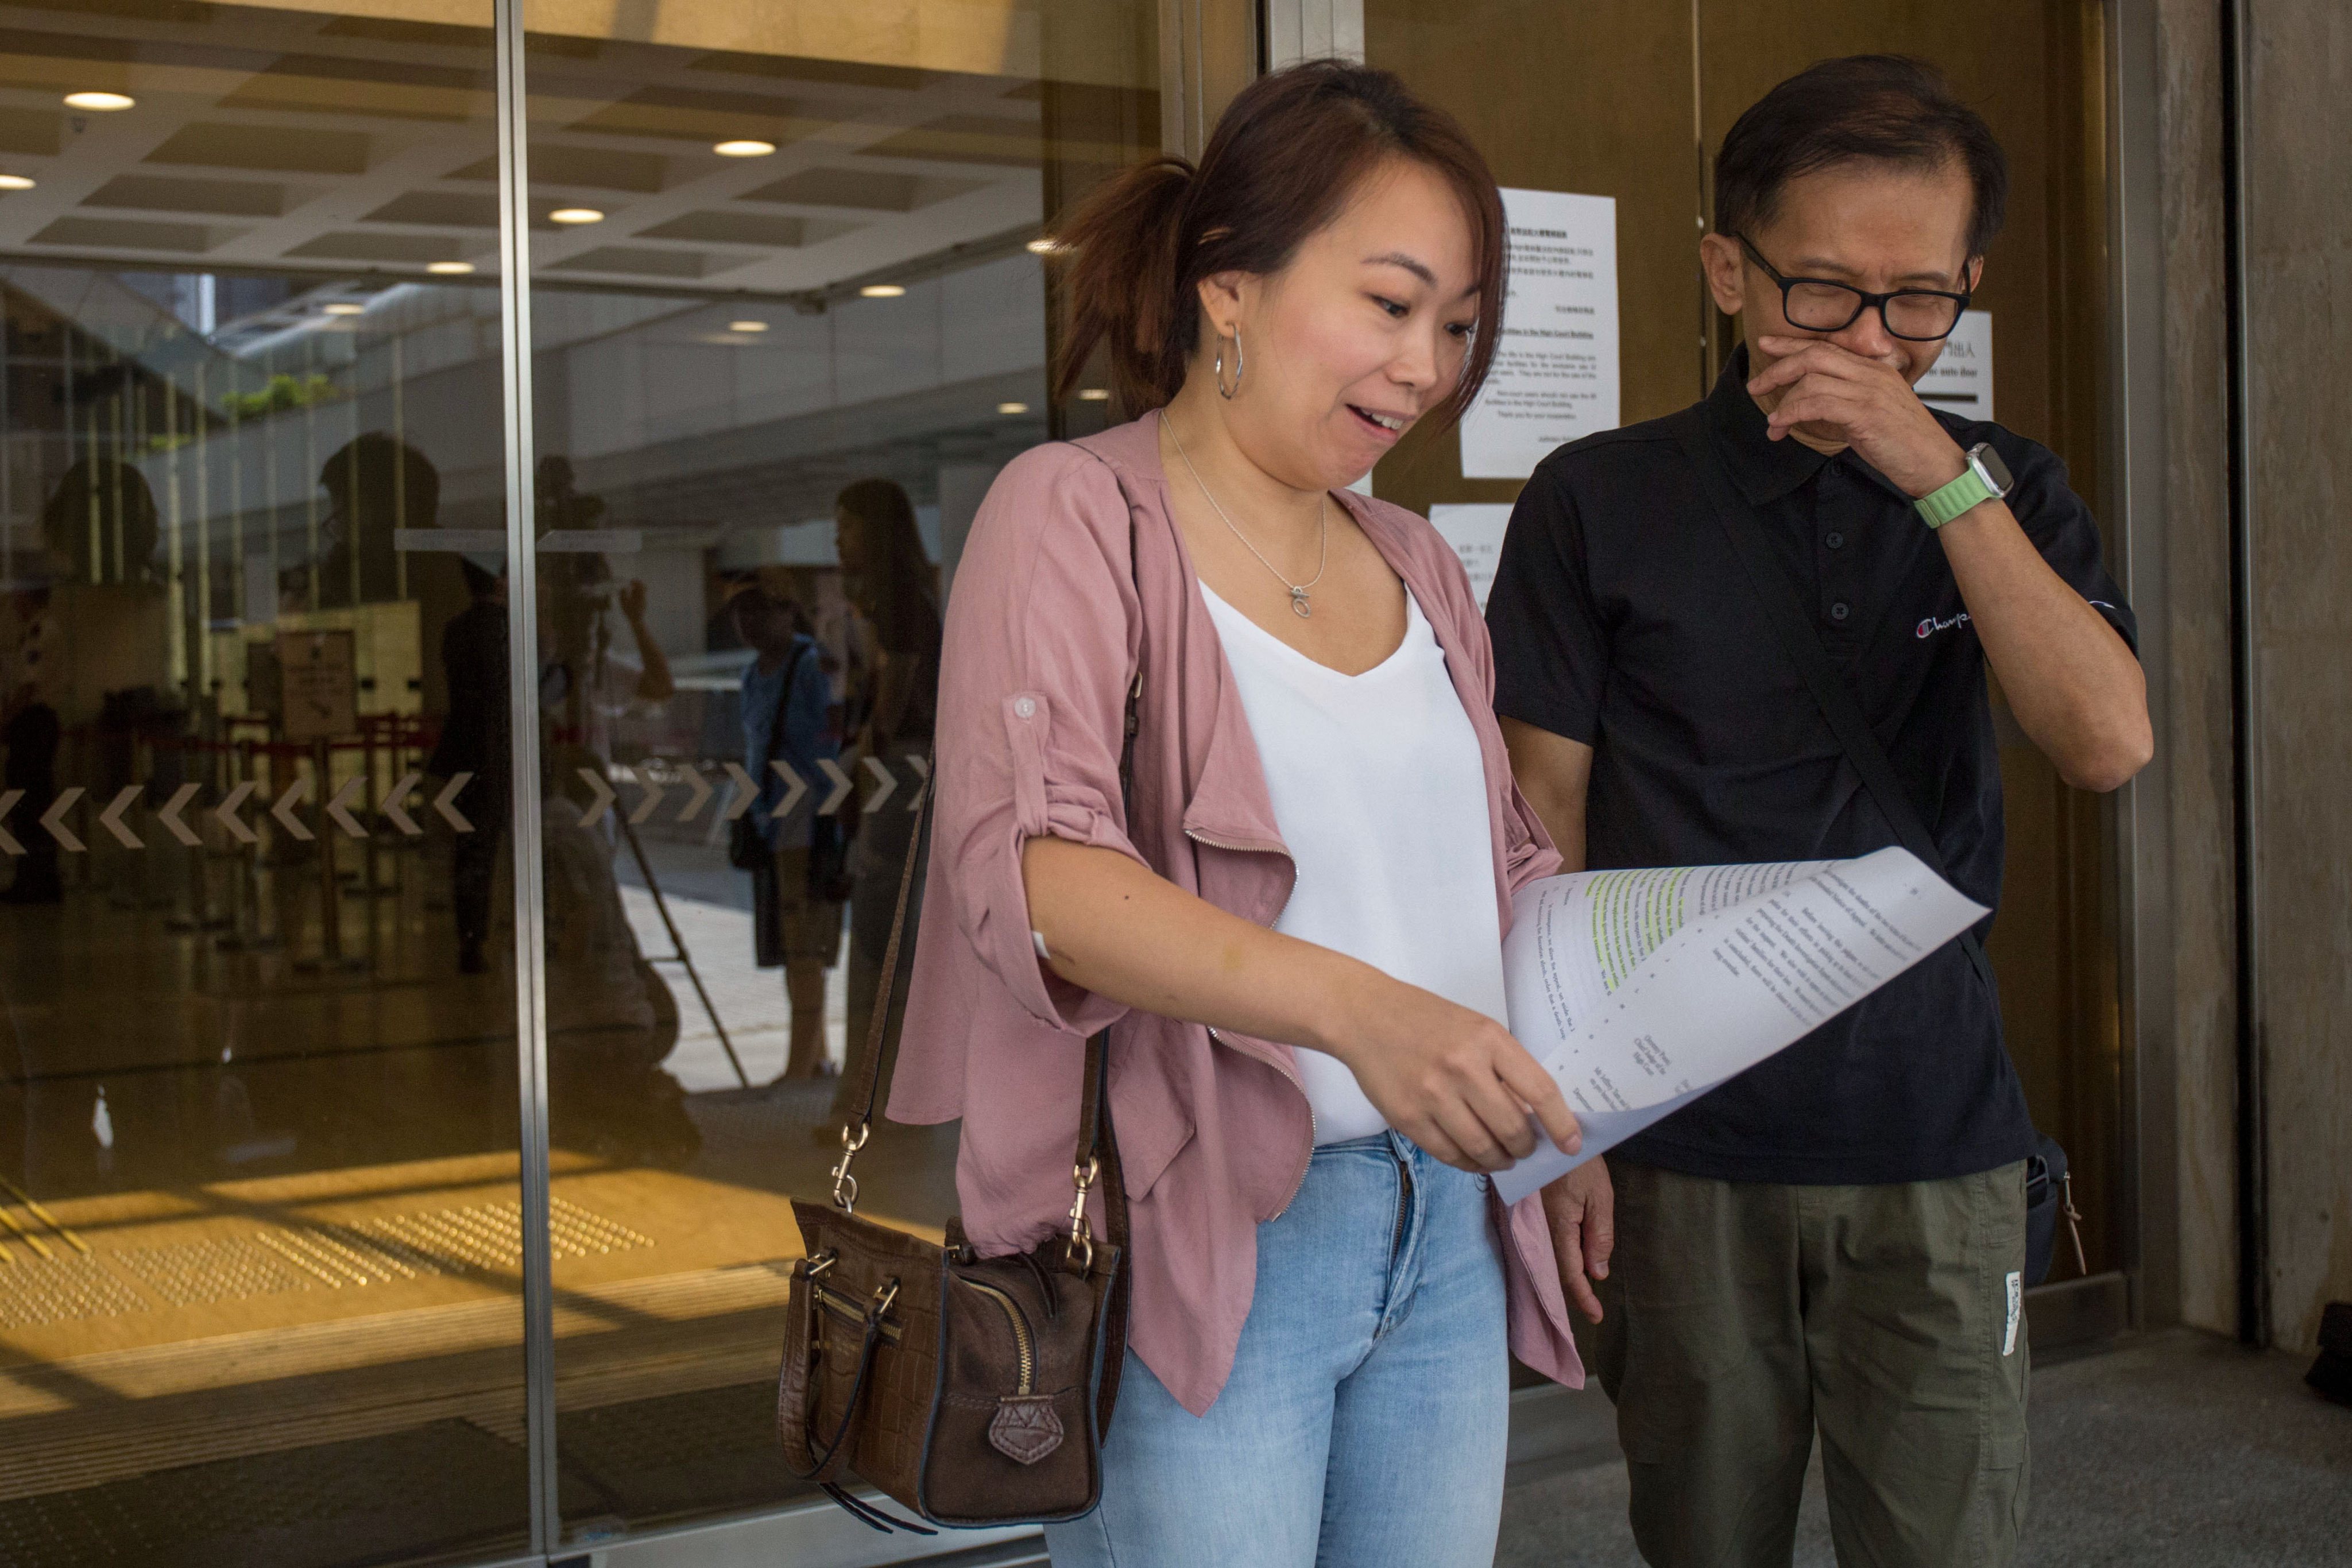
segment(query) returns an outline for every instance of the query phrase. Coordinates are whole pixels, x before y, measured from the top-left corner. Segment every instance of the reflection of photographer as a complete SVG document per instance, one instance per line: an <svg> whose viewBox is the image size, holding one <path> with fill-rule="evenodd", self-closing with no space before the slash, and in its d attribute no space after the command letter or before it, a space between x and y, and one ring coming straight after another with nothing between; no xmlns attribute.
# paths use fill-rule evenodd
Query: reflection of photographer
<svg viewBox="0 0 2352 1568"><path fill-rule="evenodd" d="M792 1021L785 1078L820 1077L828 1066L824 1038L824 972L838 961L842 929L842 845L837 822L814 811L824 788L816 762L836 758L840 748L830 727L830 687L816 639L795 629L793 607L753 587L730 600L739 633L758 656L745 672L741 688L745 768L761 782L760 794L735 823L730 859L752 873L757 960L761 967L782 967ZM780 760L812 786L783 820L772 815L787 790L783 781L768 764Z"/></svg>

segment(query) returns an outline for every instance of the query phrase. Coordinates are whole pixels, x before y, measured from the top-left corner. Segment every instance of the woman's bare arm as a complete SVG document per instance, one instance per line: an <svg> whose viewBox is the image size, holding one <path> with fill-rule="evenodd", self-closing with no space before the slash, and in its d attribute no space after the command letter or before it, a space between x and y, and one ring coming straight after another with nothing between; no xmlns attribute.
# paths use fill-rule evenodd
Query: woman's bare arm
<svg viewBox="0 0 2352 1568"><path fill-rule="evenodd" d="M1556 1084L1500 1023L1337 952L1268 930L1186 892L1115 851L1046 837L1028 840L1022 860L1032 927L1042 935L1055 975L1129 1007L1326 1052L1343 1061L1391 1124L1444 1163L1473 1171L1503 1169L1536 1146L1529 1112L1563 1150L1579 1146L1579 1130Z"/></svg>

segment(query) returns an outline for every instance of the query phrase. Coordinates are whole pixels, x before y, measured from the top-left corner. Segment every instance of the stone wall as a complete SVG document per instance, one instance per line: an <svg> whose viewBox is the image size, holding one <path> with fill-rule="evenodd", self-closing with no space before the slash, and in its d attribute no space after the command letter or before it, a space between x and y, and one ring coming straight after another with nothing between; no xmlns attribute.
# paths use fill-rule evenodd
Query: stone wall
<svg viewBox="0 0 2352 1568"><path fill-rule="evenodd" d="M2237 1249L2234 851L2223 193L2221 26L2212 0L2164 0L2159 11L2161 220L2165 300L2164 379L2167 667L2150 679L2158 692L2157 770L2170 810L2173 1004L2168 1024L2176 1054L2179 1301L2148 1303L2150 1317L2235 1333Z"/></svg>
<svg viewBox="0 0 2352 1568"><path fill-rule="evenodd" d="M2352 383L2346 366L2352 329L2352 111L2341 89L2352 74L2352 16L2338 0L2265 0L2249 6L2246 210L2255 700L2254 867L2269 1158L2271 1333L2281 1345L2309 1349L2326 1301L2352 1299Z"/></svg>

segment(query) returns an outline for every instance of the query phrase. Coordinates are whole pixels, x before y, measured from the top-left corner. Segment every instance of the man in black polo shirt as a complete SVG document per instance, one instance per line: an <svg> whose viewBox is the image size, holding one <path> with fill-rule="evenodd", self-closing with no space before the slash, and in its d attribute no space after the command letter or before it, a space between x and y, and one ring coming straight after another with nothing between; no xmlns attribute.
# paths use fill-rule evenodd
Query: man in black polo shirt
<svg viewBox="0 0 2352 1568"><path fill-rule="evenodd" d="M1717 231L1701 241L1708 285L1745 340L1686 433L1721 457L1723 517L1670 420L1600 434L1558 451L1535 472L1515 510L1487 611L1497 659L1496 703L1519 781L1573 869L1858 856L1897 841L1790 657L1724 528L1737 524L1786 578L1835 671L1852 690L1957 887L1990 907L1999 901L2004 831L1989 666L2020 727L2075 788L2116 789L2153 749L2130 613L2103 567L2094 522L2048 449L1992 424L1940 414L1915 394L1977 282L2003 208L2005 162L1989 130L1927 67L1883 57L1824 62L1773 89L1727 135L1717 167ZM2024 1506L2023 1164L2034 1137L1990 988L1957 942L1805 1039L1547 1192L1569 1291L1597 1321L1593 1361L1618 1407L1637 1542L1654 1565L1787 1563L1814 1427L1819 1427L1840 1561L1883 1564L2008 1563Z"/></svg>

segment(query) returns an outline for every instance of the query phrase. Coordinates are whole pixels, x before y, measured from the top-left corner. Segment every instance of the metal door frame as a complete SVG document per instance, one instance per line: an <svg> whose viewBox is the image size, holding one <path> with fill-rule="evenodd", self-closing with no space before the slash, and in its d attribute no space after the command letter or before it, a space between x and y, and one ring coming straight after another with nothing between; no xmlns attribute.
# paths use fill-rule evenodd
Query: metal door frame
<svg viewBox="0 0 2352 1568"><path fill-rule="evenodd" d="M1037 1536L1034 1529L958 1531L952 1539L878 1536L827 1502L803 1503L566 1547L561 1542L549 1208L550 1155L542 876L544 821L539 785L540 739L535 706L522 698L538 685L530 191L524 0L492 0L499 168L500 339L509 660L513 898L527 1451L530 1499L530 1552L496 1561L494 1568L677 1564L775 1563L781 1550L795 1568L854 1568L1006 1543L1005 1563L1033 1561L1016 1543ZM1268 12L1325 14L1317 40L1329 50L1353 15L1353 53L1361 54L1361 0L1159 0L1164 149L1197 159L1207 129L1231 96L1263 69Z"/></svg>
<svg viewBox="0 0 2352 1568"><path fill-rule="evenodd" d="M2104 0L2108 311L2103 465L2110 477L2115 572L2137 619L2149 709L2160 718L2168 709L2171 649L2165 477L2164 279L2158 120L2161 80L2156 8L2125 0ZM2180 1273L2171 800L2169 775L2160 759L2118 794L2114 820L2120 1004L2122 1143L2118 1203L2128 1317L2109 1330L2158 1328L2180 1320Z"/></svg>

